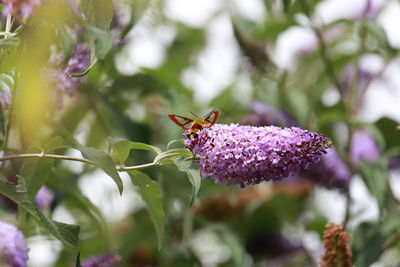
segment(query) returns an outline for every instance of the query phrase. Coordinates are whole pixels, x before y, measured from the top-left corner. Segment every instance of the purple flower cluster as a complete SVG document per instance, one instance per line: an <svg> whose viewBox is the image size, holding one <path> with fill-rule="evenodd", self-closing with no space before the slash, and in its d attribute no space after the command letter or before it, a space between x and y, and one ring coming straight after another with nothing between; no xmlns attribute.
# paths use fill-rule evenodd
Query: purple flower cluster
<svg viewBox="0 0 400 267"><path fill-rule="evenodd" d="M368 161L372 161L378 159L380 155L380 150L372 134L368 131L363 129L359 129L354 132L351 137L350 148L350 160L354 165L358 165L361 159Z"/></svg>
<svg viewBox="0 0 400 267"><path fill-rule="evenodd" d="M298 125L295 119L291 116L285 112L263 103L259 102L254 102L251 106L252 113L248 115L241 118L240 123L244 125L261 126L268 126L272 125L274 126L289 127Z"/></svg>
<svg viewBox="0 0 400 267"><path fill-rule="evenodd" d="M0 221L0 266L13 267L22 267L26 266L26 262L28 258L27 253L28 251L23 234L13 225Z"/></svg>
<svg viewBox="0 0 400 267"><path fill-rule="evenodd" d="M321 161L312 168L304 172L305 175L316 183L329 189L334 188L341 189L347 192L351 176L351 172L343 160L339 156L334 148L328 148L326 154L321 156Z"/></svg>
<svg viewBox="0 0 400 267"><path fill-rule="evenodd" d="M35 6L39 5L41 2L41 0L0 0L2 1L0 2L4 4L4 6L2 10L2 15L5 16L11 14L20 16L22 19L26 17L31 15L33 13Z"/></svg>
<svg viewBox="0 0 400 267"><path fill-rule="evenodd" d="M74 52L67 64L66 68L53 68L49 70L50 81L55 84L60 90L69 94L69 95L73 95L76 90L78 83L84 81L86 77L72 77L72 75L81 73L85 71L88 66L90 59L90 48L82 44L78 43L75 47Z"/></svg>
<svg viewBox="0 0 400 267"><path fill-rule="evenodd" d="M295 127L287 128L283 128L272 126L264 127L241 126L234 124L229 125L219 124L215 124L212 128L202 130L196 139L190 139L189 135L186 135L185 144L195 153L200 157L199 165L202 178L210 177L214 179L216 183L235 184L239 184L243 187L271 180L278 180L286 177L302 168L307 168L319 161L320 155L326 153L326 149L332 145L330 139L324 137L319 134L300 129Z"/></svg>
<svg viewBox="0 0 400 267"><path fill-rule="evenodd" d="M121 263L121 256L117 254L106 254L104 255L95 257L91 257L83 261L81 265L83 266L81 267L114 267Z"/></svg>

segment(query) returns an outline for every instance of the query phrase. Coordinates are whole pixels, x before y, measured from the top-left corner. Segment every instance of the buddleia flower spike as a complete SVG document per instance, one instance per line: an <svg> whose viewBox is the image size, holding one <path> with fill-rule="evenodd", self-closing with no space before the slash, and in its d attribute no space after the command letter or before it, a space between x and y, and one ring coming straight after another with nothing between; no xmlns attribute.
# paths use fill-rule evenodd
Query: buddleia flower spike
<svg viewBox="0 0 400 267"><path fill-rule="evenodd" d="M327 148L331 147L331 140L319 134L295 127L287 128L282 128L273 126L263 127L242 126L235 124L228 125L222 124L215 124L212 128L202 130L195 139L191 138L186 134L185 145L200 158L199 163L200 173L202 178L211 177L216 183L233 184L238 184L243 187L260 183L266 181L282 179L303 168L308 168L319 161L320 156L325 153Z"/></svg>

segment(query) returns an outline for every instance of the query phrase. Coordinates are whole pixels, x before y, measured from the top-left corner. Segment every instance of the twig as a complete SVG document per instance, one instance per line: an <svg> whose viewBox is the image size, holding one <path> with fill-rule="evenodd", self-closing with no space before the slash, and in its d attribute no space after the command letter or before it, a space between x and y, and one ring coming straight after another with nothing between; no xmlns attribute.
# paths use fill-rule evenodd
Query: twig
<svg viewBox="0 0 400 267"><path fill-rule="evenodd" d="M14 160L18 159L37 158L41 158L60 159L65 160L76 161L98 166L96 162L86 159L54 154L36 153L29 153L25 154L20 154L10 155L2 157L0 157L0 161ZM142 169L154 166L160 164L157 162L151 162L153 163L141 164L143 165L129 166L121 166L116 169L119 171L125 171Z"/></svg>

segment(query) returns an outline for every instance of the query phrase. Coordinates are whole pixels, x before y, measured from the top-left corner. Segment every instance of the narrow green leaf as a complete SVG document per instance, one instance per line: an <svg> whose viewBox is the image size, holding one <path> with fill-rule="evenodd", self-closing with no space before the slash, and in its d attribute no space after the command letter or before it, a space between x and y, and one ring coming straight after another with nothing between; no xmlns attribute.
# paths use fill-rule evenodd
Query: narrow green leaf
<svg viewBox="0 0 400 267"><path fill-rule="evenodd" d="M104 152L91 147L89 147L83 146L76 142L73 142L73 146L77 149L82 153L83 157L96 163L96 165L100 168L112 178L117 185L119 190L120 194L122 194L123 188L123 184L121 179L115 167L115 165L112 159L109 155Z"/></svg>
<svg viewBox="0 0 400 267"><path fill-rule="evenodd" d="M157 147L149 145L144 143L136 142L131 142L131 149L138 149L147 150L152 152L158 155L159 154L163 152Z"/></svg>
<svg viewBox="0 0 400 267"><path fill-rule="evenodd" d="M175 143L185 144L184 143L184 139L176 139L178 140L173 140L168 143L167 146L167 151L171 145Z"/></svg>
<svg viewBox="0 0 400 267"><path fill-rule="evenodd" d="M184 148L174 148L176 149L171 149L161 153L162 154L157 155L157 156L154 160L154 162L161 162L165 159L177 157L191 157L192 155L192 153L186 149Z"/></svg>
<svg viewBox="0 0 400 267"><path fill-rule="evenodd" d="M361 175L368 189L372 195L376 197L381 211L384 206L385 194L388 182L388 173L387 158L381 158L375 161L371 161L367 162L363 160L360 160L359 167Z"/></svg>
<svg viewBox="0 0 400 267"><path fill-rule="evenodd" d="M143 200L145 201L151 219L155 227L158 239L158 246L161 250L164 232L165 214L163 208L163 203L161 194L157 183L153 180L147 175L143 173L136 171L129 171L130 176L133 184L139 187L139 190Z"/></svg>
<svg viewBox="0 0 400 267"><path fill-rule="evenodd" d="M192 185L192 195L190 203L190 206L192 206L197 195L200 189L201 183L200 171L196 165L193 161L186 160L182 158L180 159L172 159L172 160L179 170L187 173L189 180Z"/></svg>

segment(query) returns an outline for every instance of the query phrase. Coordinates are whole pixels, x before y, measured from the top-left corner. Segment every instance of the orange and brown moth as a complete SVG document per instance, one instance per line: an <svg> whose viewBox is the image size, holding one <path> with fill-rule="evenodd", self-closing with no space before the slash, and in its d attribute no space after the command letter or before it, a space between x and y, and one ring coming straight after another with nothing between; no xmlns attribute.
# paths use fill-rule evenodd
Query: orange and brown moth
<svg viewBox="0 0 400 267"><path fill-rule="evenodd" d="M186 130L189 130L189 135L191 139L196 138L198 134L201 130L205 128L209 128L213 126L217 120L219 116L219 112L218 111L214 109L206 115L204 117L200 117L192 113L193 115L197 117L198 118L193 119L185 117L172 114L167 115L172 121Z"/></svg>

